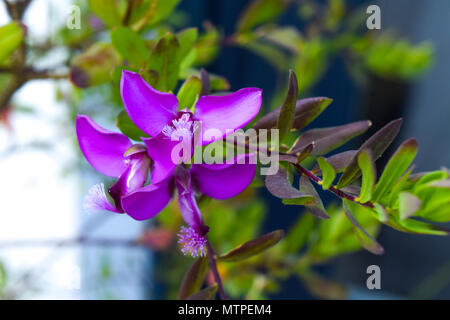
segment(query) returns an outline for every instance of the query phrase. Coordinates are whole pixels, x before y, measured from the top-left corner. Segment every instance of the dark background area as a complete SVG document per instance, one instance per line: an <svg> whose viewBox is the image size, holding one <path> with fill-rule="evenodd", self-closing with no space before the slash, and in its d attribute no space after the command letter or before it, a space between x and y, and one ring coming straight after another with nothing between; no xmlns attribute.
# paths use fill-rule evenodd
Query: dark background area
<svg viewBox="0 0 450 320"><path fill-rule="evenodd" d="M382 14L382 31L395 28L398 34L416 42L430 40L434 43L436 56L434 65L419 81L409 84L372 77L367 87L357 86L350 77L341 58L337 57L331 61L327 72L311 93L316 96L326 96L334 99L332 106L312 124L315 128L338 125L361 119L371 119L373 124L370 134L391 120L401 116L406 119L401 136L387 153L388 156L403 138L414 136L419 140L420 150L416 171L430 170L450 163L450 150L449 146L450 126L446 123L450 120L448 84L449 68L448 56L450 44L448 23L450 16L450 2L439 0L427 1L413 0L387 1L389 0L370 2L381 6ZM383 227L379 239L380 243L387 249L383 256L375 256L365 251L341 257L318 270L324 275L352 285L357 289L350 297L375 297L374 293L366 289L366 267L372 264L380 265L382 275L382 291L376 297L409 297L418 285L422 283L424 298L450 298L450 266L449 262L450 240L446 238L410 235ZM233 91L249 85L264 89L266 111L276 85L276 73L266 61L249 51L235 47L224 47L214 63L208 67L208 71L225 76L231 82ZM249 1L239 0L184 0L179 8L190 15L189 25L200 27L204 21L209 20L226 35L232 34L240 14ZM269 212L266 224L268 231L289 226L299 213L297 208L283 205L265 191L264 196ZM311 298L294 277L285 282L282 292L272 298ZM302 24L294 10L287 10L279 20L279 25L293 25L302 30ZM346 1L354 7L368 2L360 0ZM355 139L347 148L357 147L361 140ZM332 197L324 194L324 201L333 201ZM432 278L439 275L438 280ZM383 165L383 160L377 165Z"/></svg>

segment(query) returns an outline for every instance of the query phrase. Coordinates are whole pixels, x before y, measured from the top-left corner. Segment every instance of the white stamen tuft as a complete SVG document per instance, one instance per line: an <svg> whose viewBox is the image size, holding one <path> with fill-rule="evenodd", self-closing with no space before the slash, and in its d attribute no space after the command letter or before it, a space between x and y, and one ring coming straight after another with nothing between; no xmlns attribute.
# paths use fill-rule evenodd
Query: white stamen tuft
<svg viewBox="0 0 450 320"><path fill-rule="evenodd" d="M104 184L100 183L93 186L89 189L88 193L84 199L83 208L87 210L94 210L118 212L115 206L110 203L106 195Z"/></svg>

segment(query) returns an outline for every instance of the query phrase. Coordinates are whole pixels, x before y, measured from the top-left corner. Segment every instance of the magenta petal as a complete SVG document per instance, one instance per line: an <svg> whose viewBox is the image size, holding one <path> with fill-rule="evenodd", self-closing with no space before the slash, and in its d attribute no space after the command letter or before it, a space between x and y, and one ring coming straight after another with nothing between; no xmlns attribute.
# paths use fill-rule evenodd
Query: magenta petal
<svg viewBox="0 0 450 320"><path fill-rule="evenodd" d="M180 211L184 221L200 235L203 236L209 231L209 228L203 224L201 213L198 207L193 189L192 189L190 172L185 169L181 167L178 167L175 173L175 179L176 185L178 192L178 199Z"/></svg>
<svg viewBox="0 0 450 320"><path fill-rule="evenodd" d="M127 214L136 220L143 220L151 218L163 210L171 199L172 191L168 180L158 185L152 184L137 190L123 197L121 201L122 207Z"/></svg>
<svg viewBox="0 0 450 320"><path fill-rule="evenodd" d="M227 199L235 196L244 190L250 184L254 177L256 168L256 164L250 164L249 159L254 157L254 155L246 155L246 164L213 164L209 165L205 164L192 164L190 171L193 179L199 191L205 195L217 199Z"/></svg>
<svg viewBox="0 0 450 320"><path fill-rule="evenodd" d="M133 191L143 187L147 179L150 165L150 159L147 155L146 150L134 153L126 157L128 164L127 168L113 186L109 189L109 193L114 200L117 208L121 209L121 197Z"/></svg>
<svg viewBox="0 0 450 320"><path fill-rule="evenodd" d="M124 70L122 73L121 84L121 95L126 111L133 122L143 131L151 136L156 136L168 124L173 120L178 108L178 101L175 95L167 93L160 92L152 88L139 74L129 71Z"/></svg>
<svg viewBox="0 0 450 320"><path fill-rule="evenodd" d="M95 170L105 175L113 177L119 177L126 168L126 165L124 161L124 154L126 151L132 144L128 138L122 134L109 131L101 127L91 120L88 116L82 115L78 115L76 121L76 132L80 148L85 157Z"/></svg>
<svg viewBox="0 0 450 320"><path fill-rule="evenodd" d="M194 120L202 122L202 135L203 133L202 146L216 140L205 136L206 131L210 129L220 130L222 134L221 137L233 132L238 129L243 127L253 119L259 112L262 100L262 90L257 88L244 88L234 93L222 96L204 96L200 97L195 106Z"/></svg>
<svg viewBox="0 0 450 320"><path fill-rule="evenodd" d="M153 167L151 177L151 183L154 184L158 183L164 180L173 173L173 171L177 165L177 163L174 163L171 156L172 150L179 142L177 141L173 141L162 133L153 138L142 138L147 147L147 152L149 156L153 161Z"/></svg>

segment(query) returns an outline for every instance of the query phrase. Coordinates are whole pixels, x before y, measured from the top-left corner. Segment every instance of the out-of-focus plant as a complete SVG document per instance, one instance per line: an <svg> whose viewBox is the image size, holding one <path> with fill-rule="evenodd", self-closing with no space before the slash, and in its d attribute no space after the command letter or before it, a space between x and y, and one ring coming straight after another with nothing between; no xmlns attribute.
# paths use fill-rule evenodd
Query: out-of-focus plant
<svg viewBox="0 0 450 320"><path fill-rule="evenodd" d="M346 296L346 288L321 277L313 268L338 256L364 248L378 255L385 251L375 239L380 226L384 224L400 231L420 234L447 235L449 231L433 223L450 221L450 176L446 169L428 173L413 174L411 165L417 151L417 142L411 138L401 145L378 177L374 163L394 140L400 129L402 120L395 120L379 130L357 150L327 155L370 128L370 121L361 121L331 128L303 129L331 104L332 100L324 97L298 99L299 94L304 95L323 77L330 57L339 54L345 55L352 74L360 76L372 73L385 77L408 80L420 74L431 62L432 50L429 45L413 46L404 41L361 30L365 24L360 11L347 8L344 1L330 0L324 6L312 1L254 0L242 14L234 35L224 37L218 29L208 23L202 31L192 28L181 29L173 22L179 0L94 0L76 2L81 9L81 29L70 30L62 26L53 42L26 46L26 30L20 20L29 1L6 2L13 21L0 29L0 51L2 97L0 111L10 109L10 97L26 81L38 78L60 78L68 76L74 85L71 92L59 91L59 97L70 101L72 121L78 113L114 118L120 131L138 145L148 134L123 108L120 93L120 82L124 69L140 75L151 87L161 92L175 94L181 107L190 109L193 115L199 98L211 94L222 95L231 87L226 79L201 69L216 58L221 45L238 45L253 51L267 59L279 71L284 83L289 71L289 83L287 93L284 87L280 91L284 100L281 107L263 116L252 127L256 129L280 129L280 144L266 147L269 154L274 146L280 149L280 171L263 179L257 176L247 189L234 198L219 202L203 194L194 198L202 212L205 225L209 226L208 243L216 249L194 261L179 254L175 235L183 224L179 206L173 201L154 219L154 225L129 245L142 245L158 252L157 279L164 279L168 298L214 298L218 289L235 298L261 299L280 289L282 280L295 274L317 296L324 298L341 298ZM298 219L287 231L277 230L261 236L265 215L270 214L256 191L263 185L286 205L300 206ZM31 53L46 52L55 46L67 48L69 63L61 70L36 70L25 57ZM275 25L276 18L295 6L307 26L302 32L293 27ZM315 188L334 193L341 203L325 207ZM133 149L126 157L142 153L142 149ZM293 185L295 175L299 176L299 185ZM147 171L151 165L138 167Z"/></svg>
<svg viewBox="0 0 450 320"><path fill-rule="evenodd" d="M300 92L305 95L316 83L322 79L327 69L330 60L338 56L345 62L350 74L354 77L357 84L363 84L369 75L374 74L385 78L406 81L414 79L430 66L433 56L433 47L428 43L413 45L406 40L397 38L392 35L388 36L385 31L373 30L368 30L365 25L367 5L359 8L353 8L344 0L328 0L324 3L310 0L253 0L247 7L241 15L234 34L226 37L223 41L229 45L235 45L245 48L266 59L281 75L285 75L291 67L300 76L299 83ZM299 18L304 25L300 31L294 26L283 26L277 25L277 20L287 11L296 11Z"/></svg>

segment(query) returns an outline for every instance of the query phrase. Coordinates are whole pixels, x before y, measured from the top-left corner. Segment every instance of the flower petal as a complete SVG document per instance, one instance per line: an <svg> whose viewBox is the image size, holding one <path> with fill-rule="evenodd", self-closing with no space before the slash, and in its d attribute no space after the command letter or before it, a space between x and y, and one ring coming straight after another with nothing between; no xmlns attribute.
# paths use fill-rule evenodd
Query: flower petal
<svg viewBox="0 0 450 320"><path fill-rule="evenodd" d="M179 166L176 170L175 175L175 181L178 193L178 199L180 211L183 218L190 228L193 228L200 236L204 236L209 230L209 227L205 226L202 220L201 213L198 207L193 189L192 189L190 172L183 167Z"/></svg>
<svg viewBox="0 0 450 320"><path fill-rule="evenodd" d="M82 115L78 115L76 121L76 132L80 148L85 157L95 170L107 176L115 177L119 177L126 168L126 165L124 161L124 154L126 151L132 144L128 138L122 134L109 131L101 127L91 120L88 116Z"/></svg>
<svg viewBox="0 0 450 320"><path fill-rule="evenodd" d="M177 163L174 163L171 156L172 150L179 142L177 141L173 141L162 133L153 138L142 138L147 147L147 152L149 156L153 161L153 167L151 177L151 183L154 184L161 182L174 172L173 171L177 165Z"/></svg>
<svg viewBox="0 0 450 320"><path fill-rule="evenodd" d="M235 196L241 192L250 184L254 177L256 168L256 164L251 164L255 162L249 160L254 158L254 154L251 155L242 155L237 157L234 164L193 164L190 170L193 180L199 191L205 195L215 199L227 199ZM244 156L246 158L245 164L240 164L237 160Z"/></svg>
<svg viewBox="0 0 450 320"><path fill-rule="evenodd" d="M205 136L206 131L210 129L220 130L223 138L229 131L233 132L243 127L253 119L259 112L262 100L262 90L257 88L244 88L234 93L222 96L204 96L200 97L195 106L194 120L202 122L202 135L203 133L202 145L210 143L217 139Z"/></svg>
<svg viewBox="0 0 450 320"><path fill-rule="evenodd" d="M117 208L121 209L121 198L125 195L133 191L143 187L147 179L150 165L150 159L147 154L145 150L139 152L133 153L126 158L128 162L128 167L122 174L113 186L109 189L109 193L114 200Z"/></svg>
<svg viewBox="0 0 450 320"><path fill-rule="evenodd" d="M169 122L173 120L178 108L178 101L175 95L168 93L159 92L151 87L139 74L129 71L123 70L121 81L121 95L126 111L133 122L137 126L143 131L151 136L156 136Z"/></svg>
<svg viewBox="0 0 450 320"><path fill-rule="evenodd" d="M169 181L169 179L160 184L151 184L143 188L137 190L123 197L121 201L122 207L127 214L136 220L143 220L151 218L164 209L169 202L172 194Z"/></svg>

